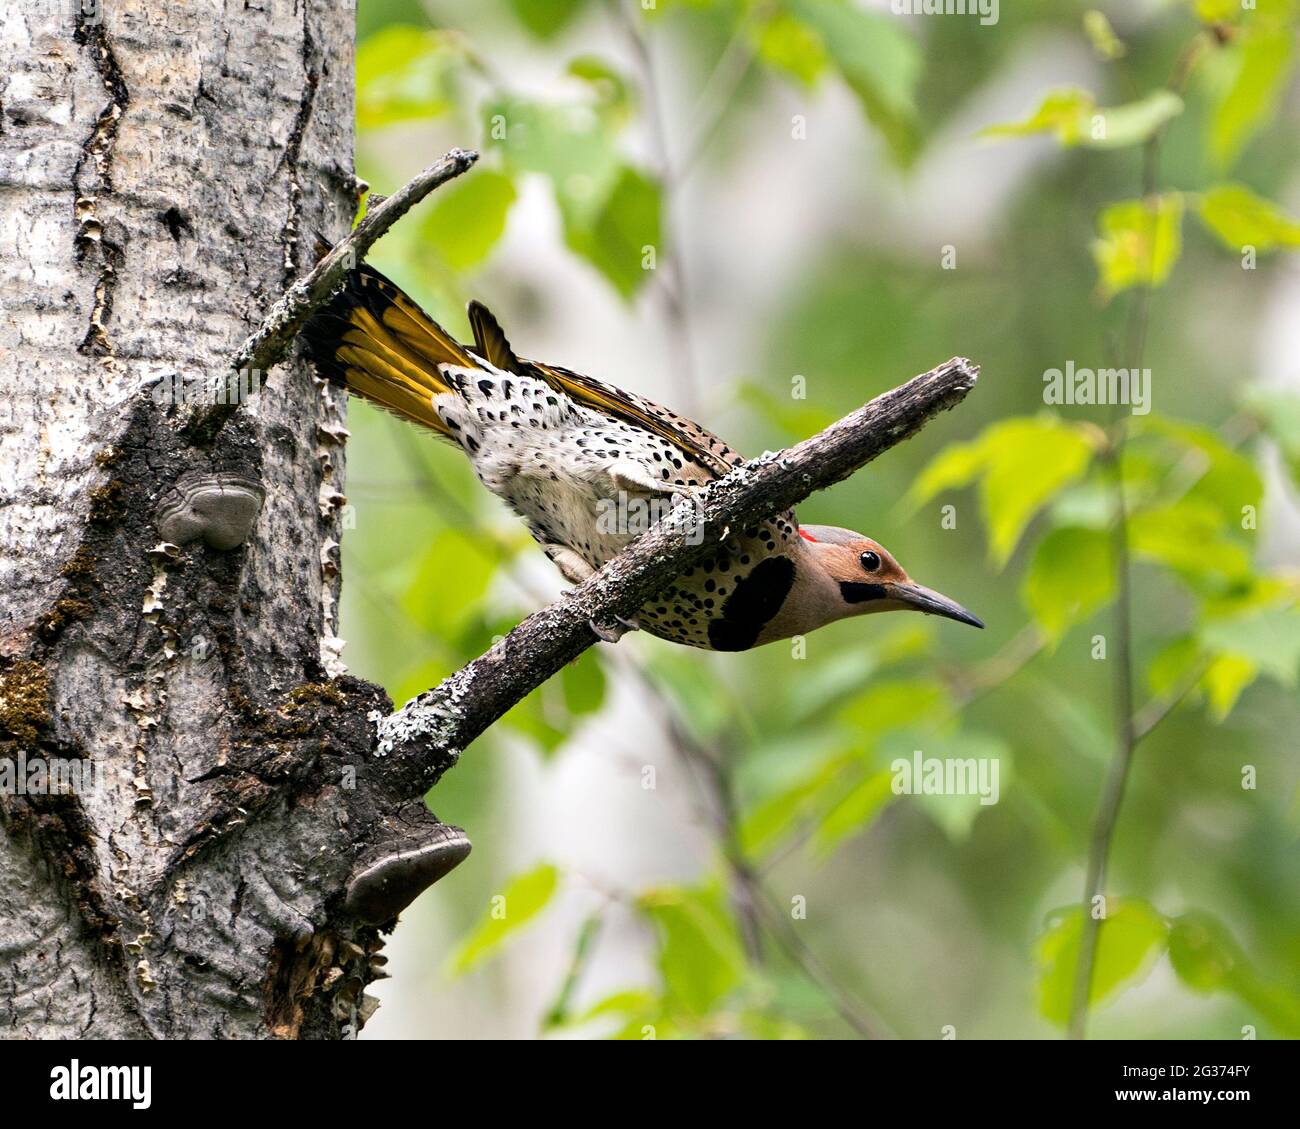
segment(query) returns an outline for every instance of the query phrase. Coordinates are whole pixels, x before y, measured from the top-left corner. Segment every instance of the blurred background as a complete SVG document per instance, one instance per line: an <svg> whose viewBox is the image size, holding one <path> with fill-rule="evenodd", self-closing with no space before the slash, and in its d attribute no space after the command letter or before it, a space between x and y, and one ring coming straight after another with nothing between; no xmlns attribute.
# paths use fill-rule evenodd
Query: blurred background
<svg viewBox="0 0 1300 1129"><path fill-rule="evenodd" d="M467 298L487 303L521 354L578 369L672 405L752 455L802 439L875 395L958 354L983 366L968 401L799 511L802 521L851 526L887 544L911 574L982 615L986 632L917 616L870 616L746 654L705 654L636 635L591 649L480 739L428 798L438 816L468 829L471 858L405 913L388 947L391 975L363 1037L1061 1037L1071 1003L1094 818L1122 725L1122 670L1131 667L1137 746L1111 848L1088 1028L1094 1037L1300 1037L1300 509L1300 224L1300 96L1294 78L1297 7L1292 2L1004 0L995 15L909 14L930 5L843 0L358 0L357 173L387 194L450 146L479 148L481 161L396 227L370 258L463 339ZM351 404L342 626L350 668L403 701L454 671L564 587L516 519L478 484L459 452L355 401ZM1044 373L1068 366L1150 368L1150 410L1045 402ZM891 762L915 752L997 766L999 797L894 794ZM1131 587L1132 632L1116 614Z"/></svg>

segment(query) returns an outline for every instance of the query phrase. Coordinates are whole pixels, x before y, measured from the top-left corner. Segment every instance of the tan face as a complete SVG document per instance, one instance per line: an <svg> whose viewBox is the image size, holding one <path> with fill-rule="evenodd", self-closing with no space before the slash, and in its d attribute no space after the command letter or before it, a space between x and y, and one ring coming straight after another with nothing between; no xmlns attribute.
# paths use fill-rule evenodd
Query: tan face
<svg viewBox="0 0 1300 1129"><path fill-rule="evenodd" d="M823 569L836 584L845 616L887 611L907 610L940 616L981 628L985 624L959 604L938 592L915 583L887 550L877 542L854 532L836 527L802 526L801 535L815 547L817 558Z"/></svg>
<svg viewBox="0 0 1300 1129"><path fill-rule="evenodd" d="M838 543L827 543L817 539L820 546L819 558L827 572L841 585L869 585L880 586L887 583L910 583L910 577L886 549L871 539L855 535L853 539Z"/></svg>

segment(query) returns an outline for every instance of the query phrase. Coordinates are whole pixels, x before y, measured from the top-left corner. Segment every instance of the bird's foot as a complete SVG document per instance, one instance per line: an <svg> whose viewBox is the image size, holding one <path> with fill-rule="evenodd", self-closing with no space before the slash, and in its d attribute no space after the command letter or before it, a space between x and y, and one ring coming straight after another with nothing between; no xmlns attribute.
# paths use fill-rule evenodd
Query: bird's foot
<svg viewBox="0 0 1300 1129"><path fill-rule="evenodd" d="M639 630L639 624L634 621L615 616L613 623L602 623L592 619L588 621L589 627L598 638L607 643L617 643L627 632Z"/></svg>

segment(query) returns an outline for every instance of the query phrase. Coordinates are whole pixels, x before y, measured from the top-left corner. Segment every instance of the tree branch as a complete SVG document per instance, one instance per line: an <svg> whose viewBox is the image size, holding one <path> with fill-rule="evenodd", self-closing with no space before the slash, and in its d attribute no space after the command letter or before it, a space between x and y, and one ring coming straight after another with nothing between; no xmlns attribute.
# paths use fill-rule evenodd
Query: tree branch
<svg viewBox="0 0 1300 1129"><path fill-rule="evenodd" d="M815 436L784 451L755 458L693 496L693 504L679 506L613 560L557 602L532 615L486 653L379 723L377 752L386 759L374 782L396 802L424 794L468 745L515 704L597 641L589 624L634 616L638 608L728 536L730 530L762 521L842 479L921 428L933 416L958 404L975 385L979 368L963 358L956 358L872 400Z"/></svg>
<svg viewBox="0 0 1300 1129"><path fill-rule="evenodd" d="M247 371L264 373L284 359L305 322L334 294L347 272L361 262L371 247L406 213L438 187L468 170L479 159L475 151L453 149L422 171L392 195L374 202L358 225L278 299L257 329L246 339L231 359L230 372L221 379ZM239 406L238 395L220 395L217 402L204 406L186 423L186 434L199 443L209 443Z"/></svg>

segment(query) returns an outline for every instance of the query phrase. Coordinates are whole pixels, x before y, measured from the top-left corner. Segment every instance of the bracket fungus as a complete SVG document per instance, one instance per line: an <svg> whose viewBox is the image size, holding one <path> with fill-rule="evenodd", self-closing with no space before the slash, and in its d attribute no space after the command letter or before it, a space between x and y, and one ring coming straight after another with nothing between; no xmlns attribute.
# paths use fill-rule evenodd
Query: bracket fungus
<svg viewBox="0 0 1300 1129"><path fill-rule="evenodd" d="M462 829L436 821L414 828L362 854L356 863L347 889L345 903L347 908L368 924L379 925L395 919L419 894L445 876L470 854L471 842Z"/></svg>
<svg viewBox="0 0 1300 1129"><path fill-rule="evenodd" d="M187 473L165 494L156 511L158 529L165 541L180 546L201 538L214 549L229 550L241 545L251 533L265 498L264 488L253 479L233 472Z"/></svg>

